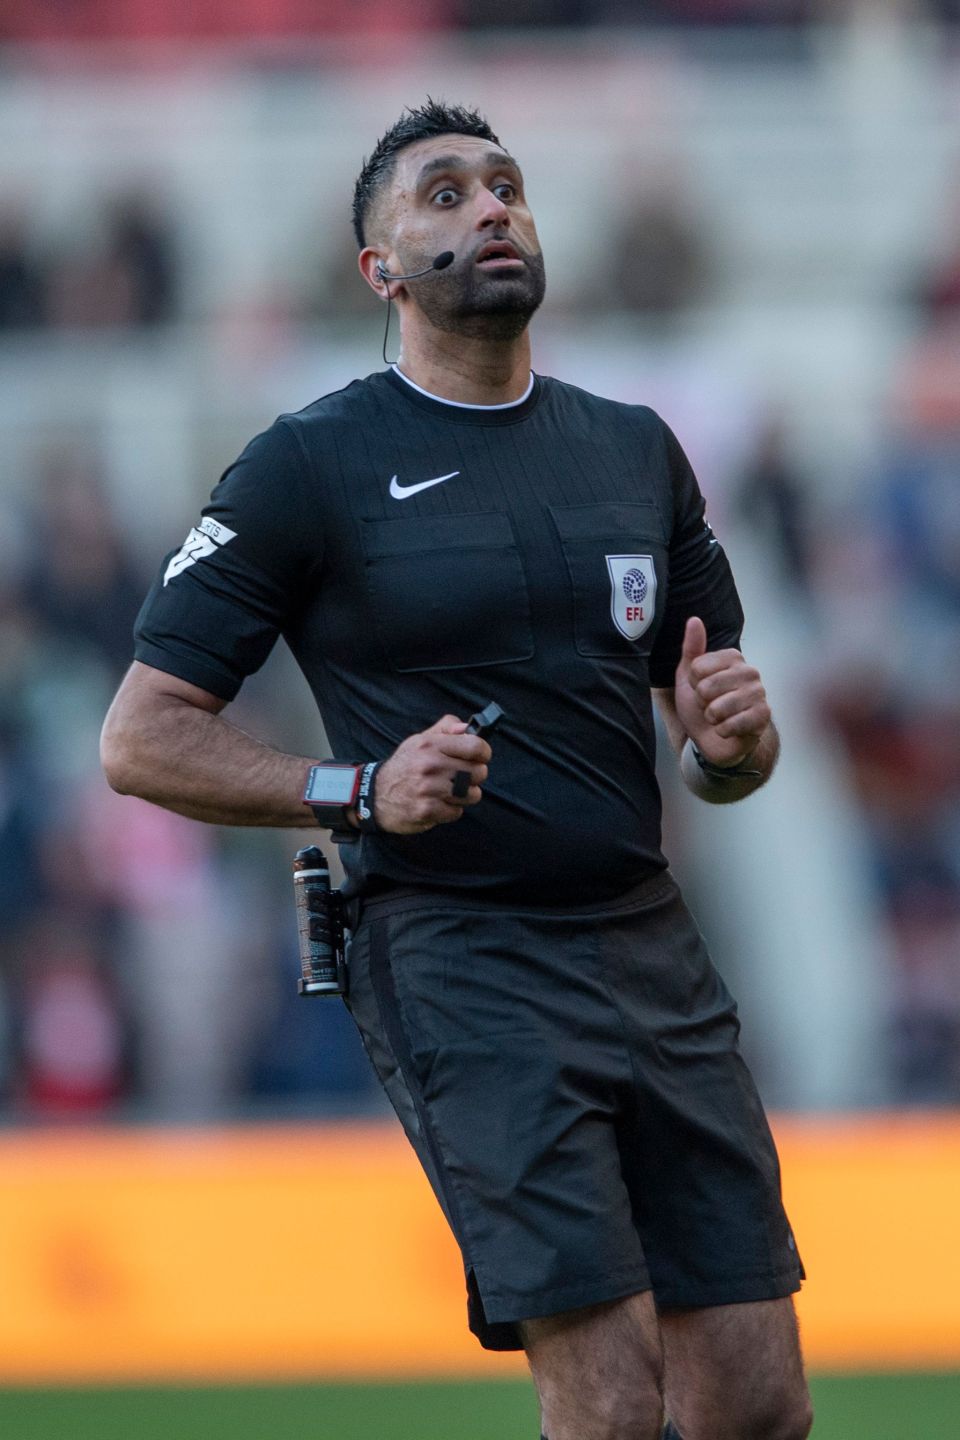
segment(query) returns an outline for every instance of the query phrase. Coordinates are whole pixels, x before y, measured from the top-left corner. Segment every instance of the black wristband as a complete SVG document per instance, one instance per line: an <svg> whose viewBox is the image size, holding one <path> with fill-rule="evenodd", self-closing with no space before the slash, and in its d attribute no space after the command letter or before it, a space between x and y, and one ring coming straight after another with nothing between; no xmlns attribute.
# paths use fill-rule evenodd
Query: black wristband
<svg viewBox="0 0 960 1440"><path fill-rule="evenodd" d="M375 833L381 831L375 815L375 792L377 775L381 762L369 762L362 768L356 804L356 812L359 824L359 828L362 833Z"/></svg>
<svg viewBox="0 0 960 1440"><path fill-rule="evenodd" d="M754 768L746 768L745 761L733 767L724 767L716 765L705 758L691 739L689 743L698 767L708 776L715 779L754 778L762 778L763 772Z"/></svg>

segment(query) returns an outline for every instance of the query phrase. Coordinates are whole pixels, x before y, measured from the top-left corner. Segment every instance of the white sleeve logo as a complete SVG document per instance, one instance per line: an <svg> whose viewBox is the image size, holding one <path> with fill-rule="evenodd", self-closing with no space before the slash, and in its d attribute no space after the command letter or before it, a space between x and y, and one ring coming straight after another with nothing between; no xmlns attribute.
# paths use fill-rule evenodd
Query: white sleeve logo
<svg viewBox="0 0 960 1440"><path fill-rule="evenodd" d="M176 555L171 558L164 573L163 587L172 579L201 559L214 553L217 546L221 546L235 538L236 532L206 516L198 526L191 529L183 545Z"/></svg>

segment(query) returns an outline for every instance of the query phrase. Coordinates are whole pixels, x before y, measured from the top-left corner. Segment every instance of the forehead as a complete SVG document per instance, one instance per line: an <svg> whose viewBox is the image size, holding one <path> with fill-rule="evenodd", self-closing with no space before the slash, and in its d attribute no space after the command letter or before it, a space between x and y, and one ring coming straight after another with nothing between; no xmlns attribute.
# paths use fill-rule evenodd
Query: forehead
<svg viewBox="0 0 960 1440"><path fill-rule="evenodd" d="M412 144L398 154L392 183L398 191L413 191L422 178L447 167L452 168L481 171L502 162L516 168L516 163L503 148L490 141L477 137L453 134L432 137Z"/></svg>

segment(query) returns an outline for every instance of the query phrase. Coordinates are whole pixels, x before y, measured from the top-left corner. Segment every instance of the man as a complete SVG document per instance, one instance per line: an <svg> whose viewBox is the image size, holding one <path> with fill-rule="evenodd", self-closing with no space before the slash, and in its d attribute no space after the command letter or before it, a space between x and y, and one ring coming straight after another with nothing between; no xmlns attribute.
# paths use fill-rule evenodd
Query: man
<svg viewBox="0 0 960 1440"><path fill-rule="evenodd" d="M302 826L313 812L339 832L354 914L348 1001L368 1050L464 1251L471 1325L486 1347L526 1349L549 1440L658 1440L667 1415L684 1440L795 1440L811 1425L791 1298L803 1273L780 1201L777 1160L758 1098L738 1053L736 1011L671 880L660 850L651 686L690 789L711 803L739 800L769 778L779 747L760 677L739 652L742 615L727 561L703 516L703 499L677 441L653 411L605 401L531 372L527 326L544 293L544 263L519 168L478 113L431 102L406 114L381 140L357 181L354 214L364 280L401 315L400 364L276 421L223 477L199 526L165 566L138 619L136 658L104 725L104 764L112 785L210 823ZM220 713L282 632L311 684L336 755L357 763L341 796L311 758L283 755L233 729ZM466 718L492 699L506 714L490 742L467 731Z"/></svg>

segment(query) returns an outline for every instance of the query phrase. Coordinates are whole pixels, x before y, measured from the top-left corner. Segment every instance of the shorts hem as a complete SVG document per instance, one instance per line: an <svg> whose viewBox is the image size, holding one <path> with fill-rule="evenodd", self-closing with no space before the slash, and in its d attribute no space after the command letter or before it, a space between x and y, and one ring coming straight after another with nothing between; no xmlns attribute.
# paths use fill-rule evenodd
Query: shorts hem
<svg viewBox="0 0 960 1440"><path fill-rule="evenodd" d="M481 1293L482 1316L471 1315L471 1328L484 1349L492 1351L516 1351L524 1349L518 1326L524 1322L612 1301L652 1290L658 1311L705 1308L783 1298L801 1289L802 1277L797 1271L755 1276L738 1275L686 1288L677 1286L654 1288L648 1276L637 1276L634 1280L612 1285L595 1282L549 1291L524 1300L489 1299Z"/></svg>
<svg viewBox="0 0 960 1440"><path fill-rule="evenodd" d="M803 1276L792 1268L789 1272L766 1273L754 1276L734 1275L711 1282L688 1285L653 1286L658 1310L693 1309L782 1298L800 1290Z"/></svg>
<svg viewBox="0 0 960 1440"><path fill-rule="evenodd" d="M486 1320L492 1324L513 1324L527 1320L541 1318L626 1297L630 1295L652 1290L652 1284L648 1274L641 1272L631 1277L587 1282L546 1291L530 1296L510 1298L496 1292L492 1295L478 1283Z"/></svg>

